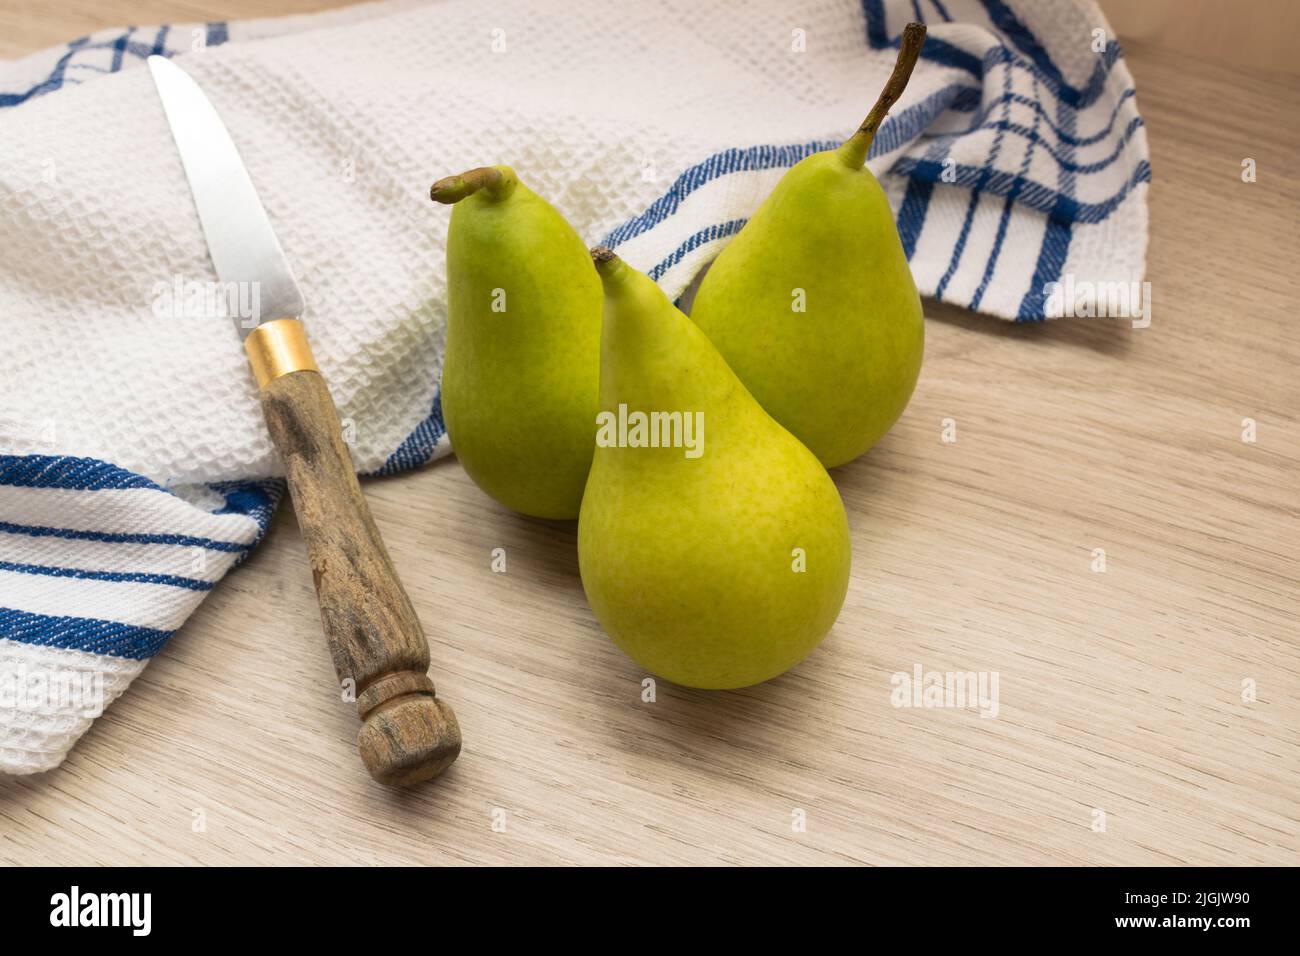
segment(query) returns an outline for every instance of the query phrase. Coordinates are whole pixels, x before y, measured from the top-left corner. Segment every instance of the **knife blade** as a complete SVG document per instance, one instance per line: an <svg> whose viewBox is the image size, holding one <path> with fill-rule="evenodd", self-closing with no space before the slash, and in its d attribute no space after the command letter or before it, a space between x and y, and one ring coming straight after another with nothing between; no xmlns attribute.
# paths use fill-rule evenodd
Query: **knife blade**
<svg viewBox="0 0 1300 956"><path fill-rule="evenodd" d="M259 290L260 315L273 319L300 316L306 306L297 282L239 154L220 117L195 80L164 56L152 55L147 61L183 165L213 265L223 283L248 283ZM236 326L242 338L247 336L258 323L236 315Z"/></svg>
<svg viewBox="0 0 1300 956"><path fill-rule="evenodd" d="M439 697L428 675L430 652L420 622L395 570L359 486L333 400L315 362L300 319L305 300L232 138L214 107L192 77L162 56L149 56L148 65L185 172L213 265L222 283L252 283L261 307L250 322L236 314L236 325L258 385L264 419L285 468L286 479L307 547L325 631L339 682L352 688L362 724L357 739L363 763L377 781L404 786L439 774L457 758L461 745L460 729L452 709Z"/></svg>

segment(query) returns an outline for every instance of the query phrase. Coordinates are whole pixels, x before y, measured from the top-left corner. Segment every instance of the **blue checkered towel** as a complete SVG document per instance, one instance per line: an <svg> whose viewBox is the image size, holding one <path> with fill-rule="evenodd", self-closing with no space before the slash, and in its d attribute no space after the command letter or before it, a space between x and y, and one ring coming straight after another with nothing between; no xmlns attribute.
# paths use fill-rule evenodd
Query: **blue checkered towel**
<svg viewBox="0 0 1300 956"><path fill-rule="evenodd" d="M889 194L918 286L924 294L1014 321L1044 319L1053 283L1133 283L1143 278L1149 155L1130 76L1095 4L1020 0L824 0L806 5L764 0L717 9L688 0L649 4L610 0L568 18L529 2L398 1L285 20L108 31L0 67L0 299L6 335L0 373L0 771L27 773L56 766L94 716L125 687L221 578L256 545L283 490L249 374L229 323L193 320L191 295L214 277L187 187L143 59L154 52L172 56L202 84L228 125L306 293L308 331L341 410L357 469L367 474L407 470L447 451L439 408L446 211L426 200L431 180L477 164L508 162L563 210L585 239L614 247L676 297L740 227L787 167L852 132L881 87L905 22L919 18L931 29L920 67L874 143L870 164Z"/></svg>

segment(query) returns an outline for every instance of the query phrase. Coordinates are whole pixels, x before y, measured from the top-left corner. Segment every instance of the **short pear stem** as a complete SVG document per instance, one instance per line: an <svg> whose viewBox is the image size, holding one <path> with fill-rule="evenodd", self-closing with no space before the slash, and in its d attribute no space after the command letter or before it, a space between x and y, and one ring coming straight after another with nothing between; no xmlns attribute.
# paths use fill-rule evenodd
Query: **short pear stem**
<svg viewBox="0 0 1300 956"><path fill-rule="evenodd" d="M458 175L446 177L434 183L430 190L430 197L433 201L445 204L453 204L481 190L486 190L495 198L504 198L514 186L516 180L510 167L490 166L475 168Z"/></svg>
<svg viewBox="0 0 1300 956"><path fill-rule="evenodd" d="M926 29L924 25L914 22L905 27L900 42L899 51L893 71L873 107L859 128L839 149L839 156L852 168L861 168L866 161L874 136L894 103L900 98L908 83L925 41Z"/></svg>
<svg viewBox="0 0 1300 956"><path fill-rule="evenodd" d="M594 266L603 283L615 280L624 270L624 262L619 256L606 246L595 246L590 251ZM607 295L610 287L606 285Z"/></svg>

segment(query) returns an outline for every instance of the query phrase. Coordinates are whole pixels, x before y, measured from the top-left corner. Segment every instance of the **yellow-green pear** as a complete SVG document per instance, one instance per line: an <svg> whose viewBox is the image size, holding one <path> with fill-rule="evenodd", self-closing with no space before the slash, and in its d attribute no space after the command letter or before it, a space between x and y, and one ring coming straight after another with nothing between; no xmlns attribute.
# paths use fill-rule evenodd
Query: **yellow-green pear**
<svg viewBox="0 0 1300 956"><path fill-rule="evenodd" d="M830 468L856 458L875 444L894 424L911 398L920 370L925 336L921 304L884 191L864 163L875 132L906 85L925 39L925 27L912 23L904 30L895 71L861 128L839 148L808 156L789 170L747 224L710 266L695 296L690 318L703 330L762 406L805 444Z"/></svg>
<svg viewBox="0 0 1300 956"><path fill-rule="evenodd" d="M595 456L582 503L578 532L579 565L584 589L598 620L617 645L649 672L684 686L715 689L744 687L773 678L802 660L831 629L845 598L850 567L850 542L845 511L835 486L815 456L759 406L700 330L667 299L655 283L604 248L592 251L605 291Z"/></svg>
<svg viewBox="0 0 1300 956"><path fill-rule="evenodd" d="M542 518L576 519L593 453L594 418L598 407L598 378L602 293L584 243L557 210L522 183L508 165L475 169L434 183L430 197L440 203L454 203L447 239L448 322L441 391L442 409L453 449L470 478L491 497L515 511Z"/></svg>

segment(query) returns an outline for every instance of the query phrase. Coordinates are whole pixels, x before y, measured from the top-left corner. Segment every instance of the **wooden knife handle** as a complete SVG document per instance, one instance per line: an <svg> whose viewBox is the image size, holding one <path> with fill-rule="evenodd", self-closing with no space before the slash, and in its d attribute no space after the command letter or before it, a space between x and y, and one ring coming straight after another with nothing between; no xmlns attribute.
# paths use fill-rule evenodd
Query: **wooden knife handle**
<svg viewBox="0 0 1300 956"><path fill-rule="evenodd" d="M330 393L311 356L300 321L281 319L260 325L244 341L261 389L261 404L270 435L282 459L298 521L306 542L323 623L338 678L355 680L357 710L363 722L357 739L361 757L372 776L384 784L406 785L437 776L457 758L461 747L461 733L452 709L438 697L427 673L430 661L428 645L414 609L396 573L359 486Z"/></svg>

